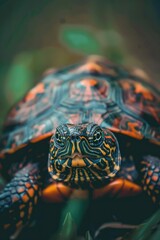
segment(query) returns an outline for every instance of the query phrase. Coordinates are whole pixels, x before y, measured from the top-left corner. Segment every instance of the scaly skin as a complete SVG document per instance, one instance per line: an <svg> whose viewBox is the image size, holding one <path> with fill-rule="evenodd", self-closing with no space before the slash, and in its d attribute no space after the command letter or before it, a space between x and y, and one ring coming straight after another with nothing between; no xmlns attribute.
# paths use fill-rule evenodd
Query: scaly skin
<svg viewBox="0 0 160 240"><path fill-rule="evenodd" d="M0 238L5 239L9 235L11 236L17 233L29 222L39 199L39 197L41 194L40 176L39 173L38 164L29 164L22 169L23 170L18 171L12 180L5 187L3 191L0 195Z"/></svg>

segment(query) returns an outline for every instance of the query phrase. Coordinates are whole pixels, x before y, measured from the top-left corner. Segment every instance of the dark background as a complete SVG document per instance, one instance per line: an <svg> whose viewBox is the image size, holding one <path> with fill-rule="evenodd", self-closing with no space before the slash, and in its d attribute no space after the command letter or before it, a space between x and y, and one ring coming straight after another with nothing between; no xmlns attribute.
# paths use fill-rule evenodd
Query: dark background
<svg viewBox="0 0 160 240"><path fill-rule="evenodd" d="M5 116L11 106L21 98L29 88L31 88L39 79L44 70L48 68L65 66L80 60L85 56L91 54L97 54L105 56L118 63L126 65L130 67L138 67L144 69L151 77L151 81L155 80L159 80L160 71L159 67L160 57L160 0L154 0L150 1L146 0L136 0L132 1L124 0L120 1L100 0L51 0L0 0L0 108L0 126L1 128Z"/></svg>

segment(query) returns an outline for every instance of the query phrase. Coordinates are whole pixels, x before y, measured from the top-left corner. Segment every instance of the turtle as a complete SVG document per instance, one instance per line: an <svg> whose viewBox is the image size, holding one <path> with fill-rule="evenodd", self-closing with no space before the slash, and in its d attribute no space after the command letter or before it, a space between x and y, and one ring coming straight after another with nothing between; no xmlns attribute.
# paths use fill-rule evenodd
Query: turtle
<svg viewBox="0 0 160 240"><path fill-rule="evenodd" d="M44 74L38 84L29 91L10 111L5 121L0 142L0 165L1 173L7 182L0 194L0 232L2 236L14 236L26 227L31 220L40 200L53 203L63 202L70 198L87 198L96 199L105 196L123 197L135 195L144 192L157 206L160 202L160 156L159 152L160 136L160 101L158 89L142 74L138 74L129 69L114 63L103 57L97 56L92 56L61 69L51 69Z"/></svg>

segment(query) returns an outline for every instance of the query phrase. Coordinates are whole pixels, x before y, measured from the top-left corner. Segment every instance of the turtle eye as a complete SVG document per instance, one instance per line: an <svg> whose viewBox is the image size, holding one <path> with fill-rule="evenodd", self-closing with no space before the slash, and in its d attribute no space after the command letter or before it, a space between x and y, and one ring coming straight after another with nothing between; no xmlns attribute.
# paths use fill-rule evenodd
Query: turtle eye
<svg viewBox="0 0 160 240"><path fill-rule="evenodd" d="M59 131L57 130L55 134L55 138L57 145L61 146L62 148L64 146L65 140L65 136L61 135Z"/></svg>
<svg viewBox="0 0 160 240"><path fill-rule="evenodd" d="M103 137L104 135L101 129L97 129L89 139L90 144L94 146L95 145L96 146L100 145L103 141Z"/></svg>
<svg viewBox="0 0 160 240"><path fill-rule="evenodd" d="M102 137L102 132L100 131L96 131L93 136L93 141L99 141Z"/></svg>

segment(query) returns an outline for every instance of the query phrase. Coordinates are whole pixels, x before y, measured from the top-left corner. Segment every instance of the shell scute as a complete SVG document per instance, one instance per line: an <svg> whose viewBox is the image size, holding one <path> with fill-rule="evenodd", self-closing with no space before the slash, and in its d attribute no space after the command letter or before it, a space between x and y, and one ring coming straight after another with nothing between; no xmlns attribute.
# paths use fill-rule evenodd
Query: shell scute
<svg viewBox="0 0 160 240"><path fill-rule="evenodd" d="M52 135L56 127L63 123L71 123L76 124L84 122L93 122L106 127L113 131L128 135L133 138L140 139L146 138L155 143L160 143L160 131L159 127L160 119L160 100L158 90L145 80L134 75L125 69L114 64L103 58L97 57L89 58L85 61L59 70L49 71L39 83L32 89L31 89L21 101L13 107L6 120L4 129L0 145L2 152L13 152L22 147L30 142L37 142Z"/></svg>

